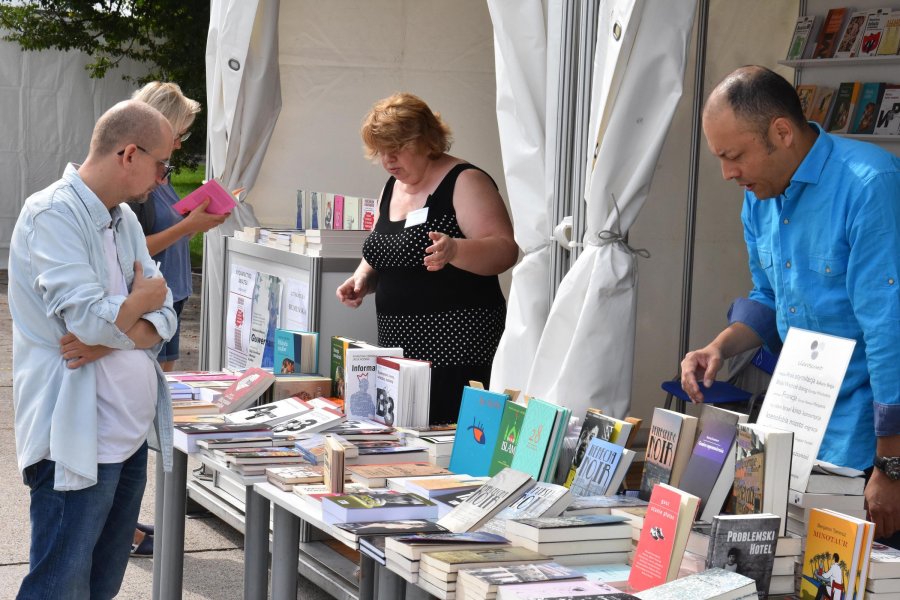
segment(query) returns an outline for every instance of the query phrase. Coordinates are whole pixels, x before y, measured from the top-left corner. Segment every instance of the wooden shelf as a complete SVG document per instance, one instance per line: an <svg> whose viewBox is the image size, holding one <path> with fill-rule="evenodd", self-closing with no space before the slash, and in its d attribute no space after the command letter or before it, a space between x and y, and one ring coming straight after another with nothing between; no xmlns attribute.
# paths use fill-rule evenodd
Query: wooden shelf
<svg viewBox="0 0 900 600"><path fill-rule="evenodd" d="M842 137L875 143L900 143L900 135L891 135L859 134L834 134Z"/></svg>
<svg viewBox="0 0 900 600"><path fill-rule="evenodd" d="M835 67L858 66L871 66L880 67L890 65L900 65L900 55L886 55L884 56L845 58L813 59L785 60L779 60L778 64L795 68L822 68Z"/></svg>

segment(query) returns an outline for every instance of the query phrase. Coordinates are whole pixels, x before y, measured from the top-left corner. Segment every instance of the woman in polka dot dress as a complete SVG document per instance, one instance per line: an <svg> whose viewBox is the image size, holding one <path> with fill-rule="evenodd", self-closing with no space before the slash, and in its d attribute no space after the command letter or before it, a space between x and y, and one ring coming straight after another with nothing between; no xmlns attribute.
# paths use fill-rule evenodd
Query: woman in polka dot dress
<svg viewBox="0 0 900 600"><path fill-rule="evenodd" d="M489 382L491 365L505 322L505 303L497 276L513 265L519 256L510 219L494 181L484 171L447 153L451 143L449 127L422 100L412 94L399 93L377 102L365 119L361 131L369 159L378 159L390 176L381 195L374 229L363 246L363 259L354 274L337 289L337 298L347 306L358 307L366 295L375 291L379 345L403 347L405 357L432 361L430 420L434 423L456 422L463 387L470 379Z"/></svg>

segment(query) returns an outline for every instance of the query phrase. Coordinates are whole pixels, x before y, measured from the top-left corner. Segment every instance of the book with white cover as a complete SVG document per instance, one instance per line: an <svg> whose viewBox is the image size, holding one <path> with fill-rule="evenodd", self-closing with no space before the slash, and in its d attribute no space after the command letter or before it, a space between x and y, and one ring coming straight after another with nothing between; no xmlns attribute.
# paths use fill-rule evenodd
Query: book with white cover
<svg viewBox="0 0 900 600"><path fill-rule="evenodd" d="M543 482L538 482L518 499L498 513L495 517L486 523L482 530L501 535L505 534L507 522L512 519L516 519L559 516L565 509L571 500L572 496L569 489L559 485Z"/></svg>
<svg viewBox="0 0 900 600"><path fill-rule="evenodd" d="M431 362L404 358L377 357L375 379L375 412L371 419L389 426L422 426L429 422L431 367Z"/></svg>
<svg viewBox="0 0 900 600"><path fill-rule="evenodd" d="M318 408L283 422L272 428L273 433L278 437L285 437L296 436L297 434L318 432L329 428L343 420L344 416L332 410L324 408Z"/></svg>
<svg viewBox="0 0 900 600"><path fill-rule="evenodd" d="M628 596L623 594L616 588L604 583L593 581L563 581L559 582L534 583L499 586L497 592L496 600L551 600L564 599L575 600L582 598L593 600L627 600Z"/></svg>
<svg viewBox="0 0 900 600"><path fill-rule="evenodd" d="M478 529L504 508L516 500L535 484L534 480L528 474L509 468L505 468L469 495L466 499L437 522L450 531L458 533Z"/></svg>
<svg viewBox="0 0 900 600"><path fill-rule="evenodd" d="M344 385L345 411L349 419L363 419L370 420L375 416L376 406L376 375L377 357L403 357L403 348L382 348L366 344L358 348L348 348L345 357L344 370L345 376Z"/></svg>
<svg viewBox="0 0 900 600"><path fill-rule="evenodd" d="M249 408L225 415L226 422L237 424L261 423L271 427L310 411L312 407L307 403L295 396L270 403Z"/></svg>
<svg viewBox="0 0 900 600"><path fill-rule="evenodd" d="M695 600L743 600L747 598L757 598L756 583L751 579L732 571L716 568L677 579L635 594L640 600L680 600L688 598Z"/></svg>
<svg viewBox="0 0 900 600"><path fill-rule="evenodd" d="M519 584L551 581L583 579L583 575L576 570L556 563L545 563L541 564L530 564L487 567L478 569L464 570L460 572L457 581L457 591L464 588L466 595L471 596L485 597L492 592L496 592L498 587L513 584Z"/></svg>
<svg viewBox="0 0 900 600"><path fill-rule="evenodd" d="M520 542L525 541L531 541L543 544L547 543L567 541L592 540L631 539L631 528L625 517L609 515L582 515L577 516L543 517L511 520L507 524L507 537L512 541Z"/></svg>
<svg viewBox="0 0 900 600"><path fill-rule="evenodd" d="M423 553L452 550L489 549L510 546L509 541L504 537L479 531L477 532L451 533L436 533L405 535L389 538L386 542L386 554L389 558L395 555L413 561L418 561Z"/></svg>

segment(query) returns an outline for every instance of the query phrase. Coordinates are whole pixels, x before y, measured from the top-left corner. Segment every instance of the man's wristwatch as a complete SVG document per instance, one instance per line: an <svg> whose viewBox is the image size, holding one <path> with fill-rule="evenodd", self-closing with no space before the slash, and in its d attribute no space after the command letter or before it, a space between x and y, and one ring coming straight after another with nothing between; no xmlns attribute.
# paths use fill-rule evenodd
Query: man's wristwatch
<svg viewBox="0 0 900 600"><path fill-rule="evenodd" d="M876 456L874 460L874 466L881 471L891 479L895 481L900 480L900 457L892 457Z"/></svg>

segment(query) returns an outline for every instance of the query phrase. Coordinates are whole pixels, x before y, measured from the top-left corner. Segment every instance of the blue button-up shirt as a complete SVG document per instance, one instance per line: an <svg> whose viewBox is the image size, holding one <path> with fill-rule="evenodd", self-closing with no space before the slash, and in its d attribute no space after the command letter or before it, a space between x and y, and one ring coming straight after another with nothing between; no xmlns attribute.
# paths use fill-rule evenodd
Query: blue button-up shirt
<svg viewBox="0 0 900 600"><path fill-rule="evenodd" d="M819 453L820 460L864 470L872 465L877 436L900 435L900 159L876 146L830 135L814 124L819 136L782 195L761 201L750 191L745 192L742 219L754 287L748 298L772 309L782 340L792 326L852 339L857 342ZM749 323L756 331L765 332L765 323Z"/></svg>
<svg viewBox="0 0 900 600"><path fill-rule="evenodd" d="M56 462L54 487L58 490L78 490L96 484L97 460L97 388L94 362L73 370L66 367L58 342L69 331L86 344L133 350L135 343L114 325L124 296L105 296L106 268L102 231L114 227L118 260L130 290L134 276L134 262L139 259L147 276L157 273L135 215L125 204L108 210L94 193L83 183L74 165L69 164L60 180L28 198L21 212L11 238L8 299L13 321L13 391L17 455L19 470L46 458ZM147 351L158 371L157 413L150 443L162 450L164 468L171 469L172 435L172 408L166 380L155 360L160 345ZM177 324L169 292L162 309L142 315L165 341L172 338Z"/></svg>

